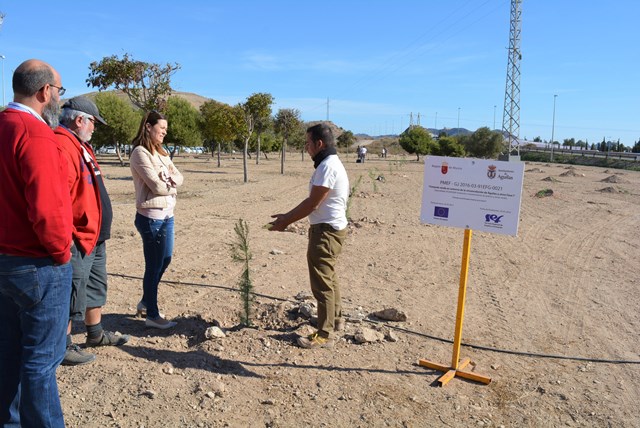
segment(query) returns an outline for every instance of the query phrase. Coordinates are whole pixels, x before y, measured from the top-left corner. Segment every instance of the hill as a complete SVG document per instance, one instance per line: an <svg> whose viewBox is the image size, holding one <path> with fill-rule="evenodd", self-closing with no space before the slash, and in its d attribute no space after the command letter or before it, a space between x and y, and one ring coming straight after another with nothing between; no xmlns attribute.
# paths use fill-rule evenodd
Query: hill
<svg viewBox="0 0 640 428"><path fill-rule="evenodd" d="M171 96L177 96L181 97L185 99L191 103L198 110L202 104L211 99L194 93L186 92L174 91ZM113 93L120 98L126 101L130 101L129 100L128 96L119 90L102 91L107 92ZM94 99L99 92L97 91L93 91L81 95L89 98ZM61 100L65 101L66 99Z"/></svg>

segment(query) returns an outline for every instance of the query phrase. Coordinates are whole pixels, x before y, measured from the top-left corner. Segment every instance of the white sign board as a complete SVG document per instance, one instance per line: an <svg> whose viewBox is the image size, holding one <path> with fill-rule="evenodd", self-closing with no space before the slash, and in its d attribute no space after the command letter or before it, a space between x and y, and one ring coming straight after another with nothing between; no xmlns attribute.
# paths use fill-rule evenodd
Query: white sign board
<svg viewBox="0 0 640 428"><path fill-rule="evenodd" d="M478 159L426 156L425 161L424 182L421 212L421 222L509 235L517 235L525 163Z"/></svg>

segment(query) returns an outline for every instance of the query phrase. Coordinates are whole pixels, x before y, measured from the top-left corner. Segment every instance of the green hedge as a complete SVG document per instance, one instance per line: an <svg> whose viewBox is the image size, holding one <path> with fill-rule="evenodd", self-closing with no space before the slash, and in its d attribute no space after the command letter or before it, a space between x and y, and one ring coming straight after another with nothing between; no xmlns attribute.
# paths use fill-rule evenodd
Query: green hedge
<svg viewBox="0 0 640 428"><path fill-rule="evenodd" d="M587 156L573 155L569 155L554 153L554 158L553 163L577 165L595 166L600 167L631 170L640 171L640 162L628 160ZM540 162L550 162L550 152L521 152L521 161Z"/></svg>

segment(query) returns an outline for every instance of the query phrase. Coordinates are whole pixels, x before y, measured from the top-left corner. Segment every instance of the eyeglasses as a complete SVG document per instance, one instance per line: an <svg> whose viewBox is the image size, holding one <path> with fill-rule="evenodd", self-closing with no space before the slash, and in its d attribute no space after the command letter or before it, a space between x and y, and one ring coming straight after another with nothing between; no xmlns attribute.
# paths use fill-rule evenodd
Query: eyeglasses
<svg viewBox="0 0 640 428"><path fill-rule="evenodd" d="M60 96L63 96L66 91L66 89L64 87L60 86L59 87L55 85L51 84L49 85L55 88L57 88Z"/></svg>
<svg viewBox="0 0 640 428"><path fill-rule="evenodd" d="M85 119L89 121L95 126L96 123L95 118L89 116L85 116Z"/></svg>

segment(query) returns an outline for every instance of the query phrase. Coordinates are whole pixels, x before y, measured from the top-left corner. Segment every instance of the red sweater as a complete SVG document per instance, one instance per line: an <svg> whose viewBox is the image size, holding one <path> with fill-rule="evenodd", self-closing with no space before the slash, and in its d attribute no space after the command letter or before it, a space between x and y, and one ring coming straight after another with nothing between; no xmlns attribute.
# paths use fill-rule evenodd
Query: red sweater
<svg viewBox="0 0 640 428"><path fill-rule="evenodd" d="M100 195L95 169L99 168L91 147L83 146L75 135L66 128L59 126L54 132L57 141L68 163L68 184L72 203L73 225L73 235L76 245L86 254L92 253L99 236L102 215Z"/></svg>
<svg viewBox="0 0 640 428"><path fill-rule="evenodd" d="M50 257L57 263L69 262L72 233L71 203L66 179L67 175L67 165L61 154L52 130L44 123L28 113L9 108L0 113L0 254L39 258Z"/></svg>

